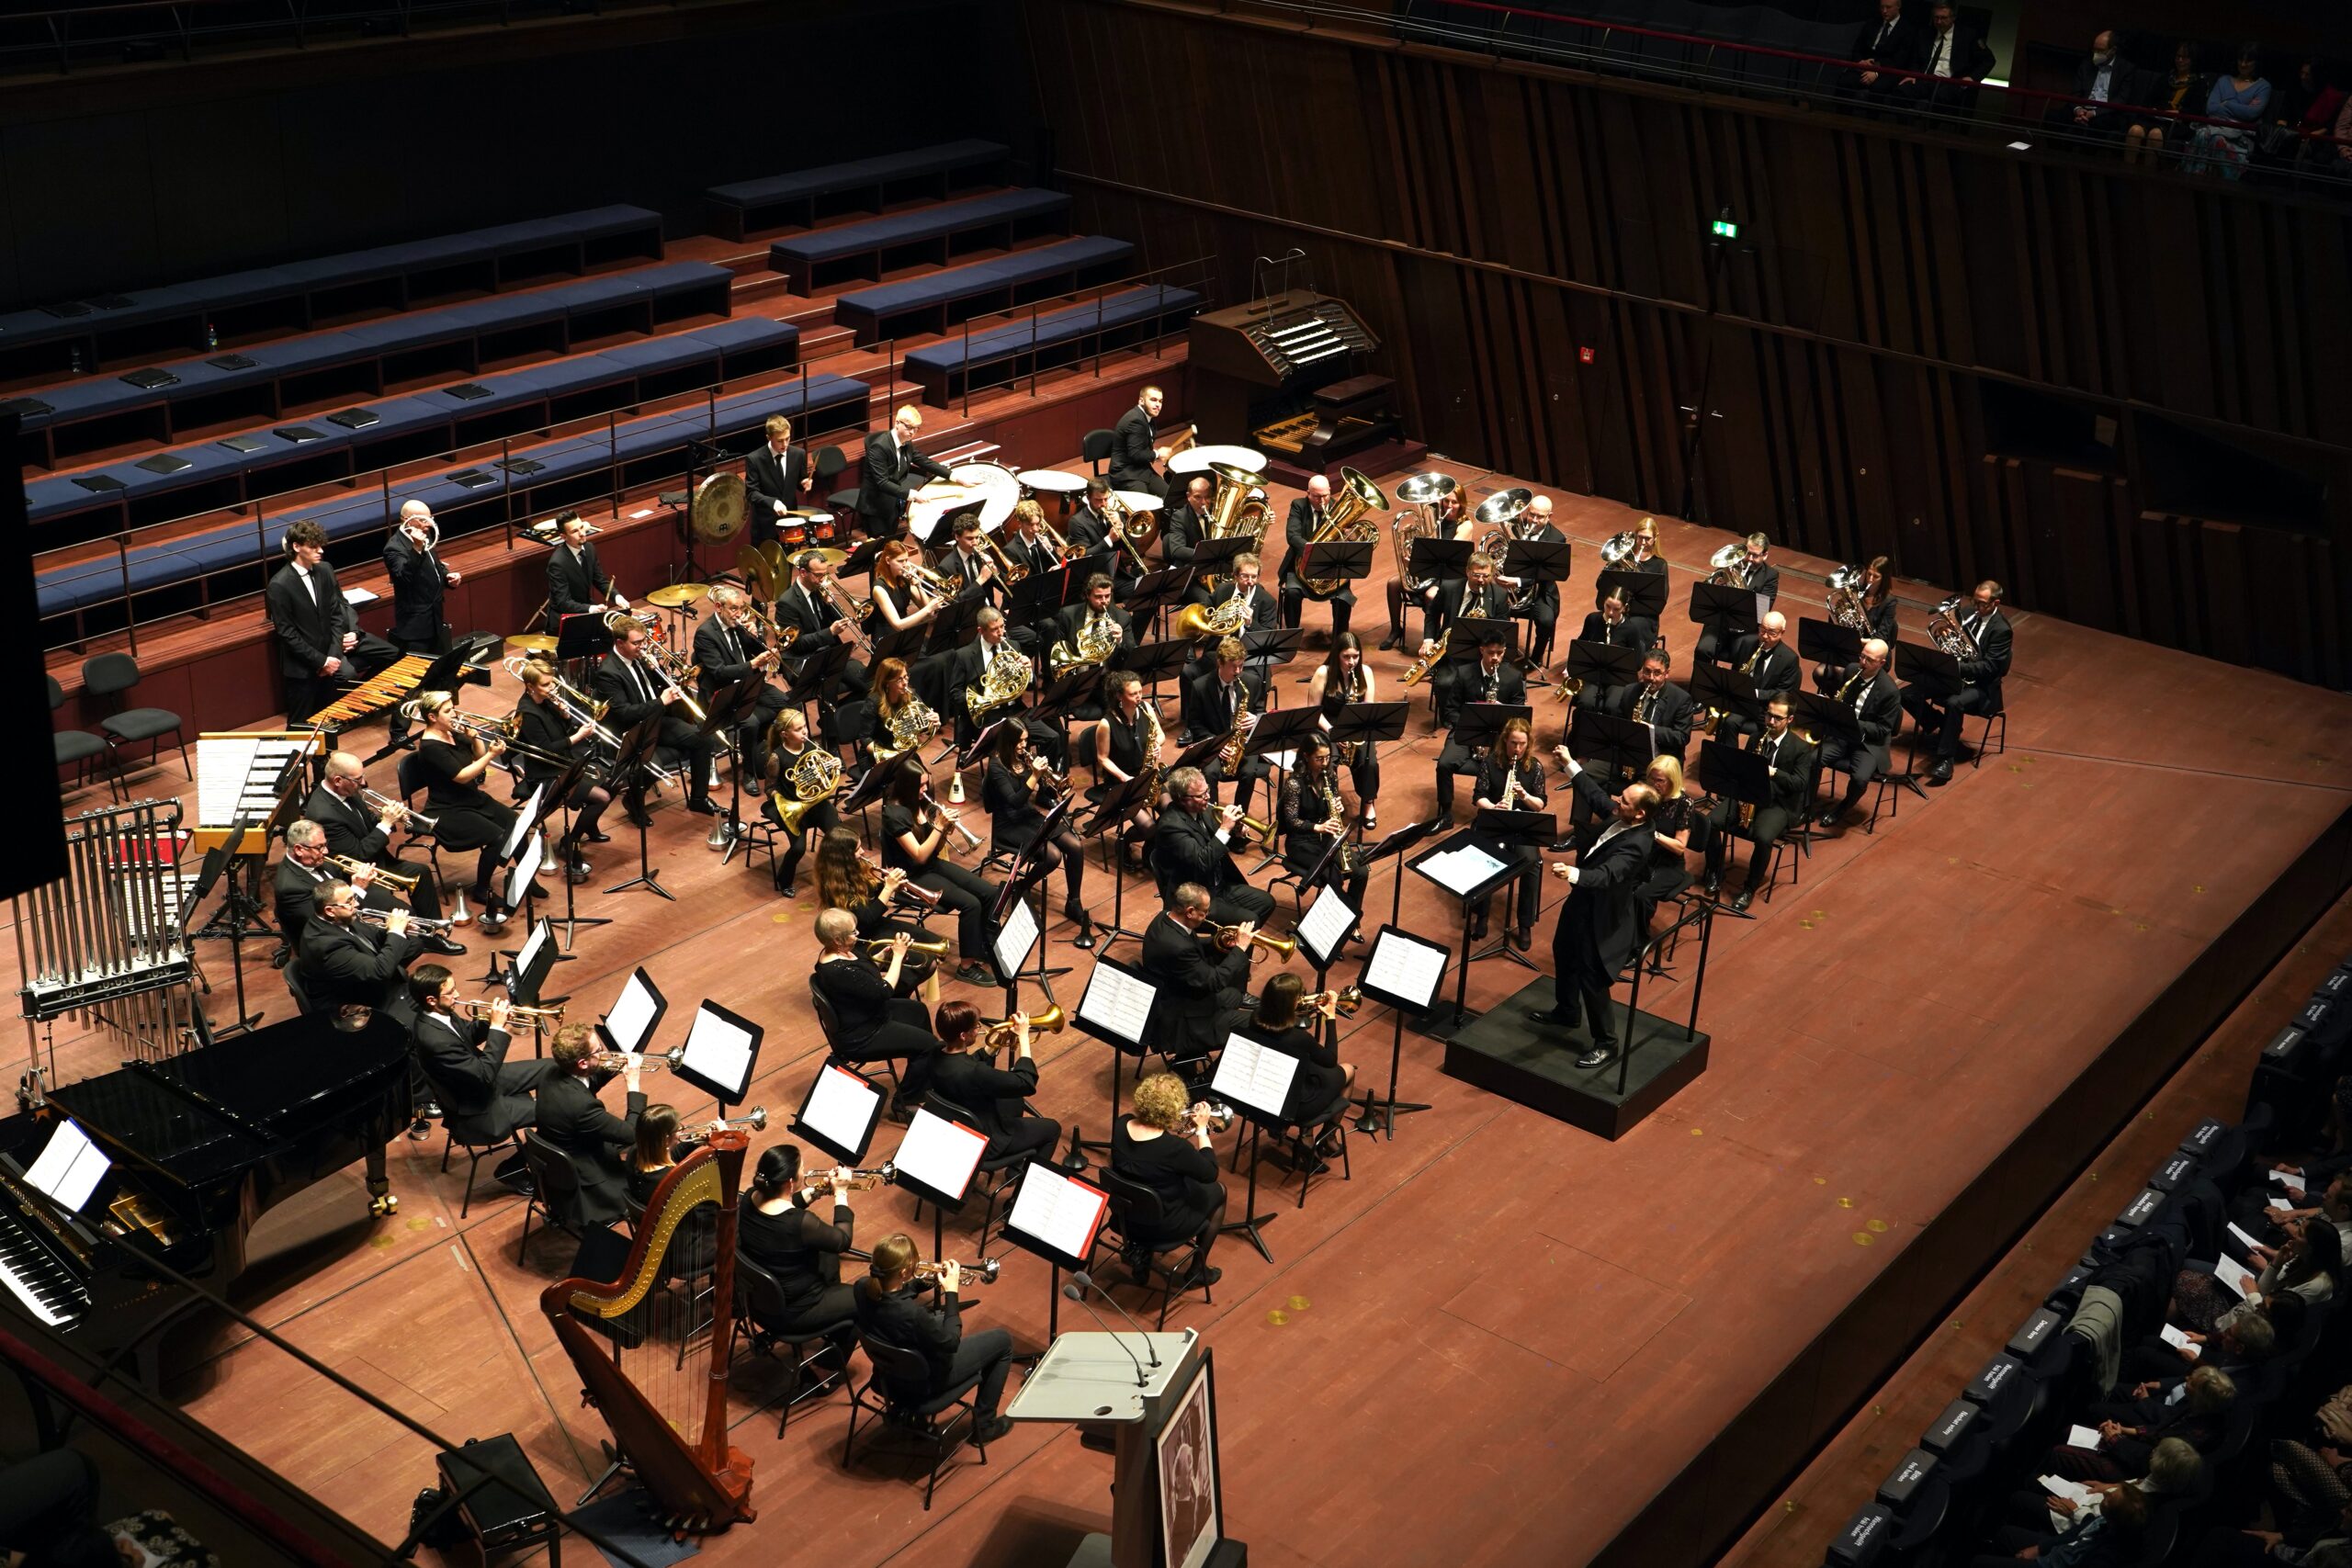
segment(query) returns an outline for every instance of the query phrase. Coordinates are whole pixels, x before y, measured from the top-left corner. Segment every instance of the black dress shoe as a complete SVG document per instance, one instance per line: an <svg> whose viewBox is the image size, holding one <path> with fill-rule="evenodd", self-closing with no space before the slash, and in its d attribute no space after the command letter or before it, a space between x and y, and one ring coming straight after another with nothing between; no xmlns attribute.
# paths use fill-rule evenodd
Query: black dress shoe
<svg viewBox="0 0 2352 1568"><path fill-rule="evenodd" d="M1729 907L1735 913L1745 912L1749 908L1754 897L1753 888L1743 887L1731 901Z"/></svg>
<svg viewBox="0 0 2352 1568"><path fill-rule="evenodd" d="M1488 931L1488 917L1482 913L1472 917L1467 934L1467 939L1474 942L1485 939Z"/></svg>
<svg viewBox="0 0 2352 1568"><path fill-rule="evenodd" d="M1510 943L1522 953L1530 951L1532 943L1532 929L1521 926L1510 931L1509 936Z"/></svg>
<svg viewBox="0 0 2352 1568"><path fill-rule="evenodd" d="M999 987L999 980L991 968L976 961L966 961L955 972L953 978L960 983L979 987L993 988Z"/></svg>
<svg viewBox="0 0 2352 1568"><path fill-rule="evenodd" d="M686 809L696 814L716 816L720 814L718 809L707 795L690 796L685 803Z"/></svg>
<svg viewBox="0 0 2352 1568"><path fill-rule="evenodd" d="M973 1427L972 1439L976 1443L982 1446L1003 1438L1013 1430L1015 1424L1008 1417L1001 1415L991 1415L978 1421Z"/></svg>
<svg viewBox="0 0 2352 1568"><path fill-rule="evenodd" d="M426 952L447 955L462 955L468 951L464 945L447 937L436 934L425 937L423 945Z"/></svg>
<svg viewBox="0 0 2352 1568"><path fill-rule="evenodd" d="M1721 874L1711 871L1705 874L1702 884L1702 891L1707 897L1713 898L1719 895L1721 887Z"/></svg>
<svg viewBox="0 0 2352 1568"><path fill-rule="evenodd" d="M1614 1041L1607 1042L1597 1042L1589 1049L1576 1059L1576 1065L1580 1068L1590 1070L1609 1066L1615 1061L1618 1055Z"/></svg>
<svg viewBox="0 0 2352 1568"><path fill-rule="evenodd" d="M1577 1020L1562 1014L1555 1010L1545 1010L1532 1012L1529 1016L1529 1021L1541 1026L1573 1030Z"/></svg>
<svg viewBox="0 0 2352 1568"><path fill-rule="evenodd" d="M610 842L612 836L598 829L583 830L579 834L580 838L588 842Z"/></svg>
<svg viewBox="0 0 2352 1568"><path fill-rule="evenodd" d="M1550 852L1556 853L1566 853L1574 852L1576 846L1573 838L1564 838L1552 842L1547 846Z"/></svg>
<svg viewBox="0 0 2352 1568"><path fill-rule="evenodd" d="M1934 761L1928 771L1927 779L1930 784L1940 786L1951 783L1953 773L1952 762L1948 759L1938 758Z"/></svg>
<svg viewBox="0 0 2352 1568"><path fill-rule="evenodd" d="M650 816L642 805L632 805L625 807L623 815L626 820L635 827L641 828L650 828L651 821Z"/></svg>

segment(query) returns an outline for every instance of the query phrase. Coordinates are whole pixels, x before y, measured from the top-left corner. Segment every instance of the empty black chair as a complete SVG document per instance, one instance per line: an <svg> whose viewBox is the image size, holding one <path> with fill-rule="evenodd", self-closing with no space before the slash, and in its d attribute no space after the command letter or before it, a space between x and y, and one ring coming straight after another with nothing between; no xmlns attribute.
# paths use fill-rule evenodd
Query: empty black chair
<svg viewBox="0 0 2352 1568"><path fill-rule="evenodd" d="M522 1156L535 1188L526 1203L517 1256L518 1267L525 1259L534 1213L543 1216L548 1225L560 1230L577 1239L584 1239L584 1229L581 1217L581 1197L578 1172L563 1150L545 1143L526 1129L520 1140Z"/></svg>
<svg viewBox="0 0 2352 1568"><path fill-rule="evenodd" d="M1103 466L1111 454L1114 440L1114 434L1111 429L1100 428L1087 432L1081 442L1081 457L1091 466L1091 473L1100 476L1103 471Z"/></svg>
<svg viewBox="0 0 2352 1568"><path fill-rule="evenodd" d="M75 788L87 784L92 761L107 753L107 743L98 736L78 728L53 731L56 765L61 769L70 765L75 768ZM54 713L62 708L65 700L63 689L53 675L47 678L51 710Z"/></svg>
<svg viewBox="0 0 2352 1568"><path fill-rule="evenodd" d="M150 764L159 761L161 737L173 734L182 754L184 771L190 779L194 777L187 758L183 721L178 715L164 708L129 707L99 721L119 774L121 745L144 740L151 744ZM105 699L131 690L141 678L137 660L126 652L110 652L91 657L82 667L85 692Z"/></svg>
<svg viewBox="0 0 2352 1568"><path fill-rule="evenodd" d="M859 1412L869 1412L881 1421L906 1429L931 1447L932 1460L924 1498L925 1511L930 1509L939 1473L947 1458L978 1428L973 1395L984 1374L981 1370L916 1400L893 1391L931 1386L931 1367L922 1354L866 1334L860 1336L872 1371L864 1384L853 1390L849 1427L842 1464L850 1463ZM982 1463L987 1464L985 1441L976 1441Z"/></svg>

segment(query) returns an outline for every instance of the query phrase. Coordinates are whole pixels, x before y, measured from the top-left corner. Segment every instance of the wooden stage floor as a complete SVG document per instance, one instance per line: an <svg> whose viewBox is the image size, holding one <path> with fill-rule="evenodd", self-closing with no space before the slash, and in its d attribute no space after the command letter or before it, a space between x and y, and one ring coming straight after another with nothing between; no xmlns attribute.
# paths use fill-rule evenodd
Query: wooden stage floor
<svg viewBox="0 0 2352 1568"><path fill-rule="evenodd" d="M1172 1320L1201 1328L1218 1354L1228 1521L1260 1564L1571 1563L1589 1560L2352 804L2352 700L2067 625L2018 605L2007 750L1867 833L1825 841L1752 920L1720 921L1701 1022L1714 1037L1711 1070L1636 1132L1611 1145L1439 1075L1440 1043L1407 1034L1402 1090L1436 1107L1405 1120L1393 1143L1352 1134L1353 1180L1320 1183L1303 1212L1272 1188L1273 1265L1228 1242L1214 1307L1189 1299ZM560 1497L599 1471L600 1427L535 1302L570 1250L556 1238L514 1258L523 1205L487 1188L465 1220L437 1142L395 1145L396 1219L369 1224L355 1175L330 1180L260 1225L241 1304L447 1438L514 1432ZM777 1442L770 1370L738 1378L735 1441L754 1458L761 1522L704 1544L708 1562L796 1561L1047 1562L1108 1517L1108 1462L1065 1434L1023 1430L946 1475L927 1515L917 1466L878 1455L842 1467L842 1400L804 1406ZM814 897L779 903L764 879L704 849L707 822L670 805L658 809L651 852L679 903L595 891L634 873L629 835L605 847L580 912L609 916L549 984L593 1017L634 964L650 967L683 1018L707 995L766 1022L768 1049L753 1100L788 1115L821 1055L805 1002ZM433 1468L424 1444L376 1415L315 1397L277 1353L223 1331L178 1393L200 1418L390 1541ZM1112 1066L1102 1046L1069 1033L1044 1047L1042 1111L1102 1134ZM1049 1292L1044 1265L1017 1254L971 1317L1041 1345ZM1427 810L1437 744L1423 707L1385 760L1384 824ZM1598 540L1633 522L1614 504L1560 494L1558 520L1577 547L1566 613L1589 604ZM1375 1007L1356 1019L1341 1055L1385 1078L1389 1018ZM1817 615L1823 560L1784 559L1784 606ZM903 1224L912 1206L893 1191L857 1203L862 1243ZM1474 1007L1518 989L1525 972L1489 959L1469 976ZM1405 923L1434 931L1453 923L1436 895L1407 876ZM1676 563L1702 562L1722 536L1669 523L1665 545ZM1912 636L1941 590L1905 584L1902 619ZM1356 624L1377 637L1384 623L1378 582L1362 587ZM60 1045L69 1077L102 1064L88 1041ZM1671 1017L1683 994L1673 981L1645 987L1645 1004ZM254 994L287 1010L274 976L249 961ZM1281 701L1302 702L1304 660L1282 672ZM1107 916L1111 886L1097 861L1089 902ZM1476 495L1515 480L1456 468ZM950 1225L949 1252L969 1258L973 1223ZM1547 744L1559 710L1538 700ZM225 951L203 955L225 988Z"/></svg>

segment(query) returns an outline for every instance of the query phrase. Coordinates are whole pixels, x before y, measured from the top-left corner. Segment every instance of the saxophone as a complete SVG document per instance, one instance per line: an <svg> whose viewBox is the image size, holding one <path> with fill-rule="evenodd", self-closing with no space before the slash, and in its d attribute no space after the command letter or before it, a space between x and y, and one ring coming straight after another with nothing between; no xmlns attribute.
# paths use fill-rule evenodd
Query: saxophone
<svg viewBox="0 0 2352 1568"><path fill-rule="evenodd" d="M1338 777L1338 762L1335 756L1330 761L1323 780L1323 786L1329 805L1327 816L1315 830L1318 836L1339 842L1337 860L1341 877L1351 877L1360 865L1361 848L1344 841L1347 827Z"/></svg>
<svg viewBox="0 0 2352 1568"><path fill-rule="evenodd" d="M1160 719L1155 705L1148 696L1139 705L1139 715L1144 726L1143 749L1144 776L1148 781L1145 801L1153 810L1157 808L1165 769L1160 757L1164 738Z"/></svg>
<svg viewBox="0 0 2352 1568"><path fill-rule="evenodd" d="M1018 700L1031 683L1034 667L1031 660L1008 640L990 660L978 684L967 688L966 694L968 716L976 726L981 724L990 711Z"/></svg>
<svg viewBox="0 0 2352 1568"><path fill-rule="evenodd" d="M1250 713L1246 684L1243 689L1243 700L1238 706L1226 739L1216 754L1220 773L1227 778L1234 776L1241 765L1247 724Z"/></svg>
<svg viewBox="0 0 2352 1568"><path fill-rule="evenodd" d="M1450 626L1441 636L1430 654L1410 665L1401 678L1401 684L1408 688L1419 684L1445 658L1450 642L1451 629Z"/></svg>
<svg viewBox="0 0 2352 1568"><path fill-rule="evenodd" d="M886 724L890 739L889 746L871 748L876 765L885 764L917 749L937 733L941 727L940 716L918 698L910 698L906 705L887 719Z"/></svg>

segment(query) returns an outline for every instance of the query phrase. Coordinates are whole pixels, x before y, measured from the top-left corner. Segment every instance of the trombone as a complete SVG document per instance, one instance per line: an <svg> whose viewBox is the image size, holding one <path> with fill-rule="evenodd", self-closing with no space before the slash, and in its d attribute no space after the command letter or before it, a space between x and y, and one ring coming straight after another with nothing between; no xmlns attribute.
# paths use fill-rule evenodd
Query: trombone
<svg viewBox="0 0 2352 1568"><path fill-rule="evenodd" d="M436 819L409 807L404 801L363 784L360 796L368 808L379 814L397 808L403 813L405 823L427 832L434 831L437 826Z"/></svg>
<svg viewBox="0 0 2352 1568"><path fill-rule="evenodd" d="M503 746L506 756L526 758L560 768L567 767L574 761L571 757L549 752L518 740L520 716L511 715L503 720L492 720L458 711L451 715L452 727L458 733L468 735L484 742L495 742Z"/></svg>
<svg viewBox="0 0 2352 1568"><path fill-rule="evenodd" d="M358 859L330 853L325 858L326 862L355 877L363 873L372 874L369 879L372 883L406 894L413 891L423 874L401 876Z"/></svg>
<svg viewBox="0 0 2352 1568"><path fill-rule="evenodd" d="M699 724L707 718L707 713L691 693L691 685L696 671L692 666L682 669L673 661L677 656L657 634L644 644L649 662L668 686L677 692L677 699L695 723ZM616 610L607 612L604 617L605 627L617 638L623 637L636 619L626 613Z"/></svg>
<svg viewBox="0 0 2352 1568"><path fill-rule="evenodd" d="M601 722L609 708L609 703L591 697L550 671L553 681L556 705L572 724L590 727L597 742L618 749L619 737ZM534 661L520 654L504 659L503 667L520 682L526 671Z"/></svg>
<svg viewBox="0 0 2352 1568"><path fill-rule="evenodd" d="M1297 944L1295 938L1276 936L1263 931L1252 931L1249 938L1250 944L1277 954L1286 962L1295 954ZM1196 936L1221 940L1227 935L1238 933L1243 928L1239 926L1224 926L1204 921L1193 929Z"/></svg>

